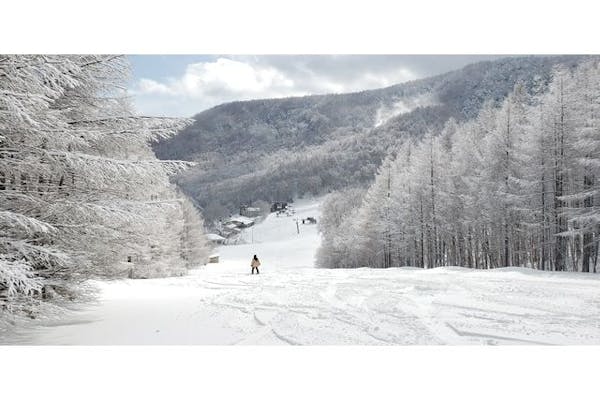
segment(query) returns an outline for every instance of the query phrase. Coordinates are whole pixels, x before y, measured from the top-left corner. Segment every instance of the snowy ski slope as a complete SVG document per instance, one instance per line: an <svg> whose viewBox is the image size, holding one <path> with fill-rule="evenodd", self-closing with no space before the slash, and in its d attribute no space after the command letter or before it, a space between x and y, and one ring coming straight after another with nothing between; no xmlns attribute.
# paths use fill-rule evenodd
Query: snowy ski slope
<svg viewBox="0 0 600 400"><path fill-rule="evenodd" d="M296 204L297 214L292 217L277 217L273 214L245 234L246 244L219 248L221 263L199 268L186 277L148 280L128 280L98 283L102 294L97 304L88 306L60 322L31 328L9 337L0 338L0 343L53 345L66 344L264 344L268 345L359 344L380 345L403 344L600 344L600 277L585 274L540 272L514 268L482 271L453 267L425 270L410 268L388 269L326 270L314 268L314 257L320 238L315 225L301 225L298 235L294 218L311 216L319 218L318 201L304 201ZM262 263L260 275L250 275L249 263L253 254L257 254Z"/></svg>

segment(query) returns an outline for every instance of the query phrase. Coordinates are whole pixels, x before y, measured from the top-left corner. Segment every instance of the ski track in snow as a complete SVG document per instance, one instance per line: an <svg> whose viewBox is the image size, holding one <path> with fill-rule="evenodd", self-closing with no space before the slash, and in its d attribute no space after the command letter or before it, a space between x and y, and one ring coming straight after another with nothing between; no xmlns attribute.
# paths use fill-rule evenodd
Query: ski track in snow
<svg viewBox="0 0 600 400"><path fill-rule="evenodd" d="M208 265L192 271L187 277L144 280L129 280L95 283L102 289L99 301L69 314L59 321L46 321L0 337L1 344L75 345L168 344L306 345L329 344L405 345L412 344L485 344L496 345L519 344L600 344L600 277L583 274L539 272L515 268L481 271L453 267L423 270L413 268L337 270L314 269L314 255L321 239L315 225L300 225L301 234L297 234L294 218L312 216L319 219L318 201L302 201L296 204L297 215L293 217L271 216L244 234L250 243L220 248L221 263ZM260 275L250 275L249 261L257 253L262 263Z"/></svg>

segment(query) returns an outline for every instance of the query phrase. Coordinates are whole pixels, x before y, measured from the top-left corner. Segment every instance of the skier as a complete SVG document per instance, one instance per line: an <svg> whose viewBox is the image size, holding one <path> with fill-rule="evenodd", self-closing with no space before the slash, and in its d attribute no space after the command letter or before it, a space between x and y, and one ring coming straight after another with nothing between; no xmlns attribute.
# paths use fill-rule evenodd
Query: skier
<svg viewBox="0 0 600 400"><path fill-rule="evenodd" d="M259 269L257 268L261 265L259 260L255 254L251 262L252 272L250 273L254 274L254 273L255 268L258 275L259 273Z"/></svg>

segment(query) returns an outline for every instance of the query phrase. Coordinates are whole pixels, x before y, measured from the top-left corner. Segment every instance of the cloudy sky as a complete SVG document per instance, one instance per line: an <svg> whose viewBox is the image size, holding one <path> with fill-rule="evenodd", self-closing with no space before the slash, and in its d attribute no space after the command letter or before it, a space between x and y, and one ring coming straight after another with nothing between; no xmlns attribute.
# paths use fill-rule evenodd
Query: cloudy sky
<svg viewBox="0 0 600 400"><path fill-rule="evenodd" d="M144 55L130 57L133 69L133 75L130 87L138 112L149 115L190 116L216 105L230 101L330 93L342 93L383 87L456 69L473 62L498 58L498 56L480 55L446 55L442 56L378 55L313 55L309 56L295 55L243 56L219 55L201 56L179 55Z"/></svg>

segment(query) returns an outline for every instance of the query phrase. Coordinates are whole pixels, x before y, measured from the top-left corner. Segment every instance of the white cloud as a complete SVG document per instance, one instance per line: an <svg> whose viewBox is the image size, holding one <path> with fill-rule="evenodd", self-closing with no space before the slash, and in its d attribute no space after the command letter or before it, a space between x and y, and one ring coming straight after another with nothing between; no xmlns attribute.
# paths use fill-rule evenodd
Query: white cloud
<svg viewBox="0 0 600 400"><path fill-rule="evenodd" d="M164 84L155 81L151 79L141 78L138 83L138 87L135 93L140 95L155 94L161 94L176 95L176 92L170 87Z"/></svg>
<svg viewBox="0 0 600 400"><path fill-rule="evenodd" d="M183 87L188 94L194 96L202 95L204 92L213 90L217 91L222 90L233 93L239 93L243 95L247 93L255 93L259 94L281 88L289 88L293 87L293 82L287 78L277 70L271 67L254 66L247 63L232 60L224 58L220 58L213 62L199 63L189 65L184 76L181 80Z"/></svg>
<svg viewBox="0 0 600 400"><path fill-rule="evenodd" d="M136 98L139 111L145 112L147 108L151 112L163 114L166 109L162 112L156 109L160 102L167 104L177 103L181 104L173 114L190 115L216 105L229 101L302 95L308 93L297 87L296 83L281 71L269 65L254 64L221 57L214 61L189 64L182 76L167 79L164 83L152 79L140 78L134 87L132 92Z"/></svg>

